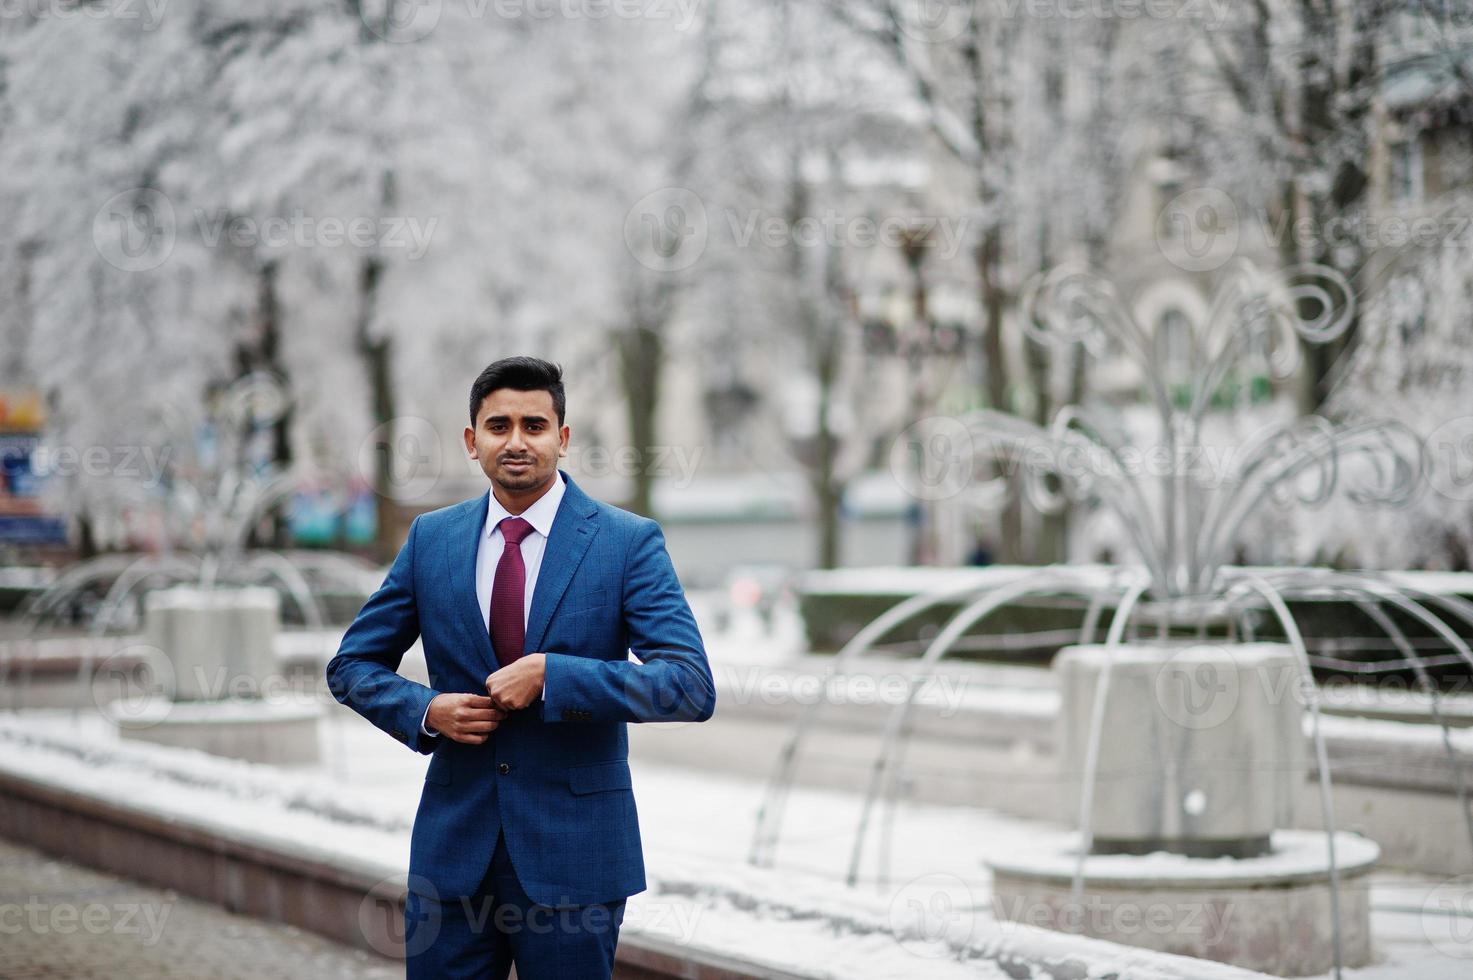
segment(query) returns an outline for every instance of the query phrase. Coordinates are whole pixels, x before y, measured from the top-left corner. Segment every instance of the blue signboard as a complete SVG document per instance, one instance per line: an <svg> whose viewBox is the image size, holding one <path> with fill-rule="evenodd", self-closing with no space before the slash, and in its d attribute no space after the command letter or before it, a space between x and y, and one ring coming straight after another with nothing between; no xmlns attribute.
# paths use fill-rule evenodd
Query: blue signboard
<svg viewBox="0 0 1473 980"><path fill-rule="evenodd" d="M40 439L38 432L0 432L0 543L33 546L66 545L67 539L65 523L59 518L44 514L40 498L44 478L36 470L34 462Z"/></svg>

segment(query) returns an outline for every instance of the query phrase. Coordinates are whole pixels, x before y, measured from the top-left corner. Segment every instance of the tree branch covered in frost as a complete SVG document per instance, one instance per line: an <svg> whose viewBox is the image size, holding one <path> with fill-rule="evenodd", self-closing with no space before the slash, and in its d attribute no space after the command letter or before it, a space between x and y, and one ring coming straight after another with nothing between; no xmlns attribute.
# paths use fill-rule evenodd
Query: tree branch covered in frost
<svg viewBox="0 0 1473 980"><path fill-rule="evenodd" d="M374 418L375 380L356 352L387 341L396 412L431 418L447 447L457 443L472 366L532 345L553 357L587 347L623 294L630 263L619 227L633 188L657 186L662 175L645 164L670 135L668 108L683 93L682 40L668 23L509 19L446 4L437 29L414 43L388 43L351 8L287 0L247 12L179 1L154 24L121 16L9 18L0 38L2 165L8 174L0 206L11 232L3 259L7 360L13 373L45 392L51 411L49 438L62 446L105 447L158 443L165 431L144 421L162 413L198 417L206 390L253 365L284 375L296 405L291 434L297 458L352 474ZM118 491L110 482L58 487L73 510L103 507ZM152 244L158 254L116 255L119 238Z"/></svg>

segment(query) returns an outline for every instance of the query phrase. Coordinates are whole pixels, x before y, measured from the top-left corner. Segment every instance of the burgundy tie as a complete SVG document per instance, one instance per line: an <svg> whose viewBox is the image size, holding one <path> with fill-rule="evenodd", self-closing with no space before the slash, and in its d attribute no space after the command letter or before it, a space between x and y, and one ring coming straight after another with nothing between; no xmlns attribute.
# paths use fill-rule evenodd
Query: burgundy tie
<svg viewBox="0 0 1473 980"><path fill-rule="evenodd" d="M490 634L494 652L500 666L505 667L522 656L525 639L524 608L525 584L525 568L520 548L521 541L534 530L533 525L518 517L509 517L502 520L498 525L505 539L504 550L496 569L490 606Z"/></svg>

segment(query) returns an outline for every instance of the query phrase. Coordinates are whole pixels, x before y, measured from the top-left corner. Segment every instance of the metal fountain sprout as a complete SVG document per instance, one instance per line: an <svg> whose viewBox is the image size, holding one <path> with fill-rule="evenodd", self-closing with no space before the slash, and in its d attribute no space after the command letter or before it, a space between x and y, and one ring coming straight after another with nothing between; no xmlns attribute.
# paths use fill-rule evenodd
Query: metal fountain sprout
<svg viewBox="0 0 1473 980"><path fill-rule="evenodd" d="M246 547L250 534L261 518L299 485L301 476L268 463L256 464L250 460L249 443L252 435L279 421L289 409L289 397L278 381L269 374L258 372L244 376L225 388L208 415L208 429L215 443L202 445L193 426L176 416L167 423L172 454L165 476L161 510L165 521L165 547L159 554L109 554L77 563L22 610L26 634L33 640L42 629L65 618L77 599L89 589L107 587L87 623L88 638L100 637L117 627L122 613L142 590L189 583L201 588L273 584L292 600L309 628L320 629L326 619L311 586L312 579L341 586L358 586L364 567L347 555L323 552L281 551ZM12 709L23 706L30 683L32 658L27 658L19 685L12 688ZM94 667L93 644L85 644L78 672L78 685L86 684ZM159 505L159 500L138 486L129 493L140 506Z"/></svg>
<svg viewBox="0 0 1473 980"><path fill-rule="evenodd" d="M1114 346L1139 370L1146 401L1153 408L1164 465L1156 473L1134 461L1136 449L1111 413L1096 406L1065 405L1045 428L1001 411L979 410L960 419L972 443L958 454L977 470L1000 460L1017 462L1022 492L1039 511L1056 512L1068 501L1097 502L1112 511L1133 545L1136 562L1103 570L1057 565L1036 568L1005 584L915 595L866 624L833 658L828 677L841 672L919 614L947 606L960 606L922 652L905 701L892 708L870 770L846 877L851 886L858 881L876 802L885 799L876 880L885 883L902 765L917 694L961 637L999 608L1032 595L1077 595L1088 603L1078 642L1092 643L1109 606L1106 644L1114 648L1154 621L1163 639L1172 625L1205 637L1209 621L1225 623L1229 640L1250 639L1265 616L1278 623L1305 676L1330 871L1336 976L1342 963L1330 779L1309 652L1288 605L1289 599L1343 596L1365 611L1414 671L1442 728L1470 841L1473 829L1462 772L1427 664L1383 609L1389 605L1428 627L1463 662L1473 668L1473 653L1448 619L1473 627L1473 602L1417 592L1374 572L1295 567L1248 571L1228 564L1243 526L1270 506L1318 506L1339 492L1360 505L1397 506L1418 489L1423 471L1422 445L1415 433L1399 423L1381 420L1338 422L1315 416L1266 426L1234 451L1214 473L1193 464L1206 416L1237 371L1256 370L1284 379L1298 367L1300 343L1326 343L1340 336L1352 320L1355 298L1345 278L1331 268L1308 264L1274 276L1244 261L1230 267L1200 328L1191 333L1187 364L1168 362L1152 334L1140 325L1109 282L1077 266L1062 266L1033 279L1022 297L1021 320L1032 342L1065 346L1078 343L1097 358ZM773 865L800 751L823 702L806 704L781 750L758 815L748 860L757 866ZM1073 881L1074 899L1080 900L1091 836L1092 801L1110 677L1107 664L1095 693L1079 815L1082 838ZM1403 662L1361 664L1368 674Z"/></svg>

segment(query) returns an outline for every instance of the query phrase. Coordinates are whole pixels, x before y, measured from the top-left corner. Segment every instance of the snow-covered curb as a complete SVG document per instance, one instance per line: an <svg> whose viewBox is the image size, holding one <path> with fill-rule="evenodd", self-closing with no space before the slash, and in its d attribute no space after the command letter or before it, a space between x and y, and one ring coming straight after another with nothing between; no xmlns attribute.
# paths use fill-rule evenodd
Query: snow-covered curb
<svg viewBox="0 0 1473 980"><path fill-rule="evenodd" d="M967 930L936 936L916 933L897 902L817 881L796 887L794 878L759 869L693 858L652 869L649 891L631 899L622 943L632 955L677 956L730 970L732 964L751 963L751 976L878 977L1058 977L1130 976L1150 980L1246 980L1260 974L994 920L986 909L966 916ZM138 816L211 854L248 849L277 856L281 868L330 868L340 880L359 881L364 893L405 878L411 800L391 812L368 795L357 796L344 786L324 786L320 776L207 756L197 752L150 745L108 744L49 725L28 725L25 718L0 715L0 795L15 796L27 785L54 807L73 799L78 809Z"/></svg>

